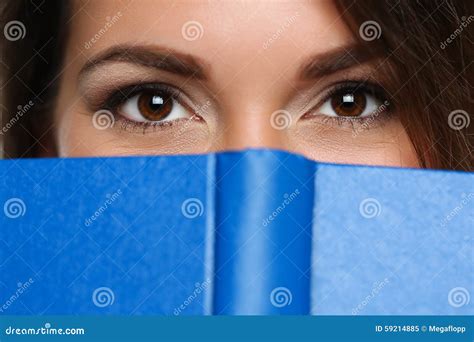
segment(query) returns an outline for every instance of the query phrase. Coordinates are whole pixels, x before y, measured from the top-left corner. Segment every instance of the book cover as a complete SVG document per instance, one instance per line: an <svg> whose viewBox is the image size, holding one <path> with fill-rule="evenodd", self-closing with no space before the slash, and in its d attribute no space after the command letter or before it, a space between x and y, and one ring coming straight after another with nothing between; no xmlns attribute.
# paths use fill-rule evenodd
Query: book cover
<svg viewBox="0 0 474 342"><path fill-rule="evenodd" d="M153 315L230 315L241 314L286 315L465 315L474 313L474 305L470 297L474 292L474 266L473 229L474 177L473 173L328 164L314 162L290 153L269 149L190 156L15 160L0 160L2 214L0 218L0 315L84 314Z"/></svg>

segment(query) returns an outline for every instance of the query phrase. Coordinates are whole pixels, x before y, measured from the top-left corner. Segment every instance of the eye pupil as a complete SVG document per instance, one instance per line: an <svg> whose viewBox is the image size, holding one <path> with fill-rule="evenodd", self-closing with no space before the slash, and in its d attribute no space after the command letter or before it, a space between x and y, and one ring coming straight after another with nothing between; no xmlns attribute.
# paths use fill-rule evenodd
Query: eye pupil
<svg viewBox="0 0 474 342"><path fill-rule="evenodd" d="M349 117L357 117L361 115L364 111L366 107L367 101L364 91L356 91L352 93L345 92L341 94L337 94L332 97L331 102L331 106L338 116Z"/></svg>
<svg viewBox="0 0 474 342"><path fill-rule="evenodd" d="M173 98L169 95L158 92L150 92L144 93L140 95L138 101L138 105L141 115L146 119L152 121L159 121L165 119L171 112L173 108Z"/></svg>

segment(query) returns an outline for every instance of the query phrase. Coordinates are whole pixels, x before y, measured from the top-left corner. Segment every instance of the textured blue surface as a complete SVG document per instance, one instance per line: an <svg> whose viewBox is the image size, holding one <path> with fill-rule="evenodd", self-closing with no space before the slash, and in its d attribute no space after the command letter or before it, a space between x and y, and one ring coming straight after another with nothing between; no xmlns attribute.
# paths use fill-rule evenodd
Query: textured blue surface
<svg viewBox="0 0 474 342"><path fill-rule="evenodd" d="M218 314L310 314L310 308L311 227L314 190L314 164L299 156L270 152L260 152L258 156L253 153L230 153L219 156L217 163L216 210L217 216L215 265L216 283L214 289L214 304L213 313Z"/></svg>
<svg viewBox="0 0 474 342"><path fill-rule="evenodd" d="M399 314L474 314L474 309L474 209L474 174L440 171L323 165L318 165L313 247L313 310L313 314Z"/></svg>
<svg viewBox="0 0 474 342"><path fill-rule="evenodd" d="M149 158L72 159L1 161L1 204L10 198L20 198L25 202L26 215L13 219L0 214L0 303L7 303L18 288L18 283L27 283L31 277L33 282L28 289L9 305L3 314L37 314L50 313L73 314L143 314L147 313L172 314L196 289L195 283L205 283L206 217L207 157L173 158ZM187 218L182 213L182 203L188 198L196 198L202 205L201 216ZM200 314L204 312L205 296L199 295L184 308L182 314ZM105 204L108 199L116 198L89 227L84 222ZM114 297L113 304L102 307L94 304L93 292L103 287L111 289L96 298L99 305L106 304L109 295Z"/></svg>
<svg viewBox="0 0 474 342"><path fill-rule="evenodd" d="M468 173L320 164L284 152L251 150L243 152L192 156L20 160L0 161L0 268L0 315L23 314L162 314L166 315L219 314L474 314L474 255L473 238L474 174Z"/></svg>

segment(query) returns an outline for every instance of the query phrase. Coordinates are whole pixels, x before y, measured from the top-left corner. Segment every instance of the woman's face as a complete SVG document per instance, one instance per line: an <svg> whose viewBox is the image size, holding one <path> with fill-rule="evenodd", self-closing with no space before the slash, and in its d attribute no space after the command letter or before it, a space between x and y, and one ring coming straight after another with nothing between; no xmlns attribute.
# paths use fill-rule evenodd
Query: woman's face
<svg viewBox="0 0 474 342"><path fill-rule="evenodd" d="M329 1L192 1L122 0L81 1L76 0L55 114L57 132L56 141L61 156L188 154L235 149L267 147L301 153L312 159L332 162L417 167L418 163L413 147L398 118L397 108L390 103L382 73L388 66L386 60L369 55L367 46L359 46L342 20L334 4Z"/></svg>

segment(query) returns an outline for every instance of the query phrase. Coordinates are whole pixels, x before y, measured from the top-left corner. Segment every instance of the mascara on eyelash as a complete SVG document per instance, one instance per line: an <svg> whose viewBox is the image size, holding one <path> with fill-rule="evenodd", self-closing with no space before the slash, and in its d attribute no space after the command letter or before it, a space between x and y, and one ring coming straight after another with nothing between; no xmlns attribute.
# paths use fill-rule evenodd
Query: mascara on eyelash
<svg viewBox="0 0 474 342"><path fill-rule="evenodd" d="M180 98L181 92L175 88L169 85L161 83L148 83L146 84L137 84L124 87L119 89L115 91L110 95L106 97L105 101L102 101L102 107L115 113L118 106L119 106L129 99L144 91L160 91L174 98Z"/></svg>
<svg viewBox="0 0 474 342"><path fill-rule="evenodd" d="M160 129L165 129L170 128L177 125L183 124L185 125L191 121L196 122L201 122L201 119L195 115L185 119L184 118L171 121L144 122L136 122L128 119L120 115L118 115L117 121L121 130L126 131L132 133L140 133L145 134L150 132L150 130L153 132Z"/></svg>
<svg viewBox="0 0 474 342"><path fill-rule="evenodd" d="M314 112L321 107L326 102L335 96L343 96L347 94L353 93L356 91L362 91L378 98L382 103L381 107L382 107L384 114L389 114L396 109L394 105L393 100L382 85L377 82L376 83L367 81L367 79L346 79L334 83L326 88L330 90L323 91L324 95L313 105L307 110L303 117L310 118L319 115ZM356 119L355 117L351 119Z"/></svg>
<svg viewBox="0 0 474 342"><path fill-rule="evenodd" d="M346 93L353 93L357 91L363 91L377 97L385 102L386 100L390 103L388 95L381 85L365 81L367 80L356 81L358 80L347 80L347 81L335 83L332 87L326 94L321 101L321 104L328 100L332 97L336 95L340 95Z"/></svg>
<svg viewBox="0 0 474 342"><path fill-rule="evenodd" d="M372 114L365 117L345 117L335 116L337 117L322 115L311 115L308 119L318 120L319 123L332 127L337 126L337 127L350 128L354 137L360 133L361 131L365 131L383 126L383 124L389 121L392 117L392 112L385 110L381 110L375 111ZM384 101L385 106L389 101Z"/></svg>
<svg viewBox="0 0 474 342"><path fill-rule="evenodd" d="M330 126L348 127L352 129L355 134L363 130L368 130L375 124L380 125L390 119L394 109L385 92L381 86L363 81L355 81L349 80L334 85L317 105L304 116L309 119L318 119L320 123ZM314 109L320 107L334 96L341 96L355 92L356 91L362 91L377 97L384 102L368 115L363 117L351 116L329 116L314 113Z"/></svg>

